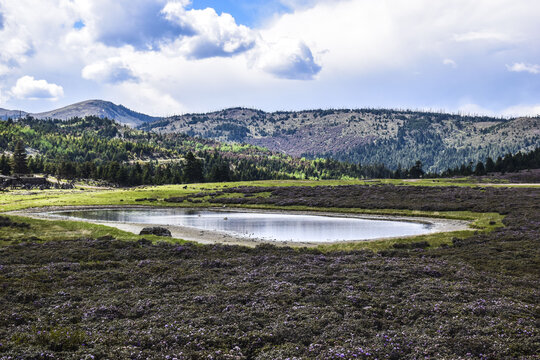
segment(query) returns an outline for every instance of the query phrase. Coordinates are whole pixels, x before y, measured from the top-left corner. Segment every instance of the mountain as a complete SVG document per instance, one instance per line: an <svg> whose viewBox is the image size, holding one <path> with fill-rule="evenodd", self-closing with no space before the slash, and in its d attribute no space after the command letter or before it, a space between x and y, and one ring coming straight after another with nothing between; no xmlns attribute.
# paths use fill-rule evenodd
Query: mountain
<svg viewBox="0 0 540 360"><path fill-rule="evenodd" d="M294 156L319 157L331 157L336 159L364 164L382 163L394 169L400 166L407 168L419 160L424 164L424 169L438 172L468 162L484 161L488 156L495 159L508 153L533 150L540 145L540 117L507 119L479 116L463 116L454 114L378 109L336 110L316 110L293 112L264 112L259 110L240 108L232 108L205 114L189 114L171 117L142 125L141 129L150 130L160 133L182 133L220 141L241 142L264 147Z"/></svg>
<svg viewBox="0 0 540 360"><path fill-rule="evenodd" d="M147 115L133 111L122 105L117 105L109 101L97 100L89 100L77 103L58 109L46 112L31 114L30 115L39 119L58 119L65 120L77 117L83 117L92 115L104 118L113 119L122 124L132 126L136 126L148 122L159 120L160 118Z"/></svg>
<svg viewBox="0 0 540 360"><path fill-rule="evenodd" d="M88 100L55 110L30 115L38 119L67 119L92 115L115 120L120 123L159 133L180 133L223 142L236 142L265 147L273 151L294 156L311 158L324 157L365 165L382 164L392 169L411 167L419 159L427 171L438 172L469 162L483 161L488 157L495 159L508 153L527 152L540 146L540 117L523 117L508 119L480 116L465 116L441 113L380 109L330 110L312 110L293 112L265 112L260 110L241 108L232 108L204 114L187 114L163 119L135 112L123 106L100 100ZM0 109L0 119L15 118L28 114L24 112Z"/></svg>
<svg viewBox="0 0 540 360"><path fill-rule="evenodd" d="M6 120L10 118L14 119L17 118L23 117L27 115L27 113L23 111L17 110L11 110L0 108L0 120Z"/></svg>
<svg viewBox="0 0 540 360"><path fill-rule="evenodd" d="M99 179L123 185L150 185L197 181L226 181L230 180L247 181L271 179L330 179L391 176L392 172L382 166L362 167L332 160L318 160L300 159L251 145L233 146L208 139L192 138L184 134L172 134L162 135L143 131L124 126L110 119L89 116L83 119L77 117L70 120L42 120L26 117L12 123L0 121L0 155L13 153L19 140L24 143L29 154L28 167L32 173L48 173L64 178L84 178ZM0 156L0 173L9 174L11 169L9 160Z"/></svg>
<svg viewBox="0 0 540 360"><path fill-rule="evenodd" d="M24 111L14 110L0 109L0 120L7 120L9 117L15 119L29 115L37 119L54 119L67 120L75 117L96 116L104 118L112 119L122 124L134 127L149 122L154 122L160 120L161 118L147 115L133 111L122 105L117 105L109 101L97 100L88 100L54 110L40 113L29 113Z"/></svg>

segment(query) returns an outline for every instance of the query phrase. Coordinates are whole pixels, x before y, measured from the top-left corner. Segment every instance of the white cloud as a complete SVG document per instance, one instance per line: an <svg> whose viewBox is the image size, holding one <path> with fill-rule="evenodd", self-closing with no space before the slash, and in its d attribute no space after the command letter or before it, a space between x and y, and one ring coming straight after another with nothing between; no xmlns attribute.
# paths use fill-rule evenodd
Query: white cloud
<svg viewBox="0 0 540 360"><path fill-rule="evenodd" d="M512 72L528 72L532 74L540 74L540 65L534 64L519 63L515 63L510 66L506 65L507 69Z"/></svg>
<svg viewBox="0 0 540 360"><path fill-rule="evenodd" d="M467 115L476 115L495 116L500 115L502 114L498 114L494 111L486 108L474 103L467 103L463 104L458 107L458 111L460 114Z"/></svg>
<svg viewBox="0 0 540 360"><path fill-rule="evenodd" d="M158 0L0 0L3 27L0 31L0 86L7 90L21 77L30 73L37 79L54 79L65 88L64 103L99 97L122 103L135 109L154 108L148 102L156 102L168 112L201 110L238 105L258 107L266 110L321 107L429 107L435 104L454 111L459 107L461 99L493 106L527 103L532 98L540 96L525 78L517 76L509 83L506 63L509 71L538 71L534 64L514 63L515 59L538 59L540 55L540 1L532 0L462 0L444 1L422 0L280 0L293 11L285 14L276 14L252 28L239 25L231 15L217 13L213 9L191 10L188 1ZM6 106L34 111L50 105L47 101L26 102L12 95ZM129 95L138 88L142 88L149 97ZM450 68L459 63L454 71L441 71L441 62ZM303 79L312 81L292 81L288 79ZM61 73L66 79L57 80Z"/></svg>
<svg viewBox="0 0 540 360"><path fill-rule="evenodd" d="M84 67L82 71L82 77L89 80L93 80L104 83L111 83L113 84L128 81L138 82L138 78L133 73L130 67L120 58L111 58L106 60L93 63Z"/></svg>
<svg viewBox="0 0 540 360"><path fill-rule="evenodd" d="M454 35L454 40L457 42L462 42L483 41L496 41L503 42L510 41L511 37L506 34L497 32L481 31L474 31L470 32L464 33Z"/></svg>
<svg viewBox="0 0 540 360"><path fill-rule="evenodd" d="M540 104L535 104L533 105L516 105L509 107L506 108L501 111L501 115L509 117L524 116L540 116Z"/></svg>
<svg viewBox="0 0 540 360"><path fill-rule="evenodd" d="M144 85L132 83L123 83L113 89L107 90L111 92L111 99L116 99L115 101L119 103L127 104L134 109L139 112L155 116L169 116L178 114L183 112L187 109L170 95L149 85Z"/></svg>
<svg viewBox="0 0 540 360"><path fill-rule="evenodd" d="M309 47L300 41L291 39L282 39L275 43L262 43L257 51L255 62L259 68L280 78L306 80L311 80L321 70L321 66L317 64Z"/></svg>
<svg viewBox="0 0 540 360"><path fill-rule="evenodd" d="M456 68L457 67L457 63L454 60L447 58L443 60L443 64L449 66L453 68Z"/></svg>
<svg viewBox="0 0 540 360"><path fill-rule="evenodd" d="M340 0L280 0L280 3L292 9L303 9L307 8L312 7L319 3L333 1L333 2L342 1Z"/></svg>
<svg viewBox="0 0 540 360"><path fill-rule="evenodd" d="M158 49L161 43L170 41L190 31L167 20L161 11L166 4L166 0L94 0L90 1L84 0L73 0L80 16L80 20L86 26L80 31L89 35L96 41L112 47L120 47L128 45L140 50Z"/></svg>
<svg viewBox="0 0 540 360"><path fill-rule="evenodd" d="M208 8L201 10L185 10L186 3L178 2L168 2L162 11L166 18L172 22L183 28L190 29L193 33L182 37L175 42L174 46L179 46L181 52L190 58L197 59L222 56L226 57L235 55L249 50L255 45L256 37L255 33L250 29L243 25L237 25L234 18L230 14L224 13L218 15L214 9Z"/></svg>
<svg viewBox="0 0 540 360"><path fill-rule="evenodd" d="M23 76L17 80L15 86L11 88L11 94L18 99L24 99L35 100L40 99L57 100L64 95L62 86L50 83L45 80L36 80L31 76Z"/></svg>
<svg viewBox="0 0 540 360"><path fill-rule="evenodd" d="M62 42L62 38L72 21L73 14L72 3L61 0L46 0L42 1L28 0L11 1L7 0L0 0L0 9L2 10L3 26L0 30L0 41L2 45L0 53L0 63L12 70L21 67L30 59L38 54L43 57L42 51L54 50L58 55ZM59 55L65 60L65 54Z"/></svg>
<svg viewBox="0 0 540 360"><path fill-rule="evenodd" d="M480 115L500 117L507 117L505 118L524 116L540 116L540 104L522 104L505 107L501 109L495 110L489 109L474 103L467 103L462 105L458 109L460 113L468 115Z"/></svg>
<svg viewBox="0 0 540 360"><path fill-rule="evenodd" d="M321 69L320 65L316 63L313 55L309 47L301 41L296 39L281 39L269 42L265 41L257 31L242 25L237 25L233 17L229 14L225 13L218 15L214 9L208 8L201 10L186 10L186 3L170 2L164 7L163 12L169 20L176 22L180 27L193 29L193 35L181 37L167 48L173 54L176 48L189 59L199 59L215 57L228 57L242 53L249 53L250 64L255 64L255 68L260 69L279 78L307 80L312 79Z"/></svg>

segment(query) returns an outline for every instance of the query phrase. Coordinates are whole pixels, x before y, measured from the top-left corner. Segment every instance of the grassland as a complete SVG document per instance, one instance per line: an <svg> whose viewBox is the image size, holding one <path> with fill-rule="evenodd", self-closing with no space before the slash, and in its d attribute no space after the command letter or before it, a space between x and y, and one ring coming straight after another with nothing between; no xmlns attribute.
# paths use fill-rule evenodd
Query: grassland
<svg viewBox="0 0 540 360"><path fill-rule="evenodd" d="M96 189L80 184L76 190L15 191L0 193L0 208L2 212L25 209L32 207L62 206L119 205L140 205L145 203L136 200L146 198L157 199L157 203L147 202L147 204L163 206L178 206L180 205L159 201L174 196L187 196L203 192L210 192L223 189L250 186L264 187L317 186L377 185L412 186L424 187L429 186L448 186L471 187L485 186L490 187L524 187L520 184L510 184L504 181L494 184L482 184L471 178L454 178L450 179L420 179L416 181L411 181L395 179L367 180L274 180L243 182L213 183L181 185L148 186L118 189ZM526 185L526 187L540 187L540 184Z"/></svg>
<svg viewBox="0 0 540 360"><path fill-rule="evenodd" d="M32 208L72 206L107 206L112 205L125 206L138 205L168 207L207 207L219 205L214 201L242 195L227 190L252 186L267 188L298 186L342 186L359 185L430 186L455 185L471 187L479 184L463 179L426 179L413 182L387 179L374 181L344 180L309 181L265 181L156 186L119 189L95 189L82 187L72 190L15 191L0 194L0 203L4 212ZM465 238L479 231L488 232L502 225L503 216L495 213L479 213L468 211L426 211L399 209L378 209L326 207L322 206L281 206L261 203L256 205L244 204L234 204L235 207L296 211L310 211L377 215L442 218L472 221L472 229L463 231L431 234L418 237L320 246L321 250L341 250L364 249L379 250L389 248L397 244L424 241L433 247L451 243L453 237ZM137 240L143 237L116 229L84 222L62 221L49 221L33 219L25 219L32 227L14 230L0 229L0 241L11 242L31 238L44 240L73 239L85 237L98 238L109 235L122 240ZM173 197L182 197L186 199L181 202L173 202L165 201ZM258 198L268 197L270 192L256 192ZM155 242L159 238L152 238Z"/></svg>
<svg viewBox="0 0 540 360"><path fill-rule="evenodd" d="M26 192L18 191L0 194L2 210L19 210L33 207L73 205L225 206L410 215L447 217L472 220L476 229L448 238L374 242L369 247L283 248L263 244L255 248L217 245L205 246L138 236L90 223L44 221L10 216L13 222L29 224L0 226L0 359L420 359L538 359L540 298L540 188L494 187L464 182L457 186L435 186L426 180L411 184L372 182L258 182L255 189L244 183L191 185L109 190Z"/></svg>

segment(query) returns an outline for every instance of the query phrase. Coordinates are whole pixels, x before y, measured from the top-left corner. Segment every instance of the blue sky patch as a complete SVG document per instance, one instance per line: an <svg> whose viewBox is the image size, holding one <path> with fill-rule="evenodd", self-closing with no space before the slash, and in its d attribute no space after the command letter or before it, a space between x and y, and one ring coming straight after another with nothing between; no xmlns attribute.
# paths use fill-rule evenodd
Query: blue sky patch
<svg viewBox="0 0 540 360"><path fill-rule="evenodd" d="M231 14L235 19L237 24L241 24L250 27L256 27L265 21L265 19L270 18L274 15L288 12L291 10L279 1L273 0L220 0L216 1L210 0L194 0L189 8L198 9L203 9L209 7L213 8L218 14L225 13Z"/></svg>
<svg viewBox="0 0 540 360"><path fill-rule="evenodd" d="M73 28L77 29L81 29L85 27L85 23L81 20L79 20L73 24Z"/></svg>

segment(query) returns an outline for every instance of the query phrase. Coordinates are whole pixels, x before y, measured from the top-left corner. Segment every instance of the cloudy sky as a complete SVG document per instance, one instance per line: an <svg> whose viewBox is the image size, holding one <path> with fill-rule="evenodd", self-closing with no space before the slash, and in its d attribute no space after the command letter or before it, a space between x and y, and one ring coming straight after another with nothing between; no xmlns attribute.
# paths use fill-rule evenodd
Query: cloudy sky
<svg viewBox="0 0 540 360"><path fill-rule="evenodd" d="M322 108L378 107L443 110L456 112L510 116L540 114L540 0L531 0L168 0L0 0L0 107L40 112L88 99L105 99L154 116L214 110L235 106L253 107L271 111Z"/></svg>

